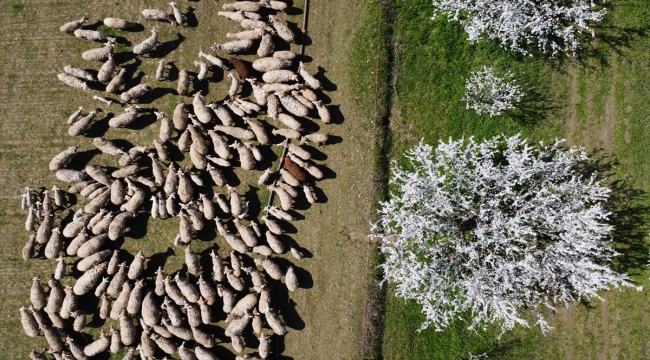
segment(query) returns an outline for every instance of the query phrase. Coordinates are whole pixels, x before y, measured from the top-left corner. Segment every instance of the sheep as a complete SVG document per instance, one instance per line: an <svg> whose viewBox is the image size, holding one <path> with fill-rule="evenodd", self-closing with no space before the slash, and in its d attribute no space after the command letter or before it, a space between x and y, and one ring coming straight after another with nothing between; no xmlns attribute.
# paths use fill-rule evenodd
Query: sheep
<svg viewBox="0 0 650 360"><path fill-rule="evenodd" d="M77 249L76 255L82 258L85 258L92 255L98 251L104 244L108 238L108 235L104 233L94 237L87 241Z"/></svg>
<svg viewBox="0 0 650 360"><path fill-rule="evenodd" d="M106 92L111 93L117 93L119 89L119 87L125 83L126 79L126 69L122 67L118 73L109 83L106 87Z"/></svg>
<svg viewBox="0 0 650 360"><path fill-rule="evenodd" d="M324 175L322 171L322 170L315 165L313 165L307 162L303 162L305 163L300 166L303 168L312 176L316 179L319 180L323 179Z"/></svg>
<svg viewBox="0 0 650 360"><path fill-rule="evenodd" d="M313 103L308 99L302 95L302 93L296 90L292 90L294 91L291 91L291 96L292 96L310 110L314 110L315 107Z"/></svg>
<svg viewBox="0 0 650 360"><path fill-rule="evenodd" d="M124 179L129 178L139 173L141 169L139 165L135 164L131 164L114 171L110 174L112 178L120 179Z"/></svg>
<svg viewBox="0 0 650 360"><path fill-rule="evenodd" d="M120 332L114 329L111 324L110 330L111 336L111 340L109 348L110 353L116 353L120 351L123 347L122 340L121 342L120 336Z"/></svg>
<svg viewBox="0 0 650 360"><path fill-rule="evenodd" d="M216 131L218 131L241 140L255 140L255 134L253 131L236 127L227 126L223 125L215 125L213 129Z"/></svg>
<svg viewBox="0 0 650 360"><path fill-rule="evenodd" d="M156 26L151 29L152 35L133 47L133 53L137 55L142 55L147 53L153 50L156 45L158 41L157 30Z"/></svg>
<svg viewBox="0 0 650 360"><path fill-rule="evenodd" d="M284 40L290 43L295 43L295 35L291 29L284 23L278 20L276 16L270 15L269 17L269 21L277 33L278 36ZM271 2L267 2L268 5Z"/></svg>
<svg viewBox="0 0 650 360"><path fill-rule="evenodd" d="M140 312L143 300L143 299L146 294L147 289L144 283L144 278L136 281L135 285L131 291L125 308L126 312L130 315L136 315Z"/></svg>
<svg viewBox="0 0 650 360"><path fill-rule="evenodd" d="M257 12L259 11L261 7L259 2L249 1L236 1L233 3L228 3L223 5L223 9L228 10L242 11L253 12Z"/></svg>
<svg viewBox="0 0 650 360"><path fill-rule="evenodd" d="M28 209L28 213L25 224L25 230L28 231L34 231L35 221L35 210L32 206Z"/></svg>
<svg viewBox="0 0 650 360"><path fill-rule="evenodd" d="M271 56L275 48L275 47L271 34L268 32L264 32L262 35L261 40L256 53L260 58L265 58Z"/></svg>
<svg viewBox="0 0 650 360"><path fill-rule="evenodd" d="M131 284L127 281L123 283L121 291L117 298L114 302L110 312L109 317L114 320L118 320L120 315L126 308L130 294L133 288Z"/></svg>
<svg viewBox="0 0 650 360"><path fill-rule="evenodd" d="M212 45L210 49L214 51L219 50L223 50L229 53L234 53L243 52L248 50L253 47L254 43L253 40L247 39L240 39L232 41L221 44L216 43Z"/></svg>
<svg viewBox="0 0 650 360"><path fill-rule="evenodd" d="M226 233L224 237L230 246L235 250L243 254L245 254L249 253L249 249L245 242L242 239L235 236L229 233Z"/></svg>
<svg viewBox="0 0 650 360"><path fill-rule="evenodd" d="M236 336L242 334L245 329L251 322L252 316L247 310L244 315L235 319L230 322L225 330L225 335L231 337Z"/></svg>
<svg viewBox="0 0 650 360"><path fill-rule="evenodd" d="M164 319L163 318L162 323L172 335L187 341L192 340L193 336L193 335L190 329L184 326L175 326L169 323L168 319Z"/></svg>
<svg viewBox="0 0 650 360"><path fill-rule="evenodd" d="M184 21L184 17L183 15L177 7L176 4L176 2L171 2L168 4L172 7L173 11L174 19L175 20L177 25L182 25Z"/></svg>
<svg viewBox="0 0 650 360"><path fill-rule="evenodd" d="M22 251L22 256L24 260L28 260L33 257L34 257L35 253L36 238L36 234L31 234L27 242L23 248Z"/></svg>
<svg viewBox="0 0 650 360"><path fill-rule="evenodd" d="M302 125L299 121L292 116L288 114L280 113L275 119L279 121L292 130L301 131L303 130Z"/></svg>
<svg viewBox="0 0 650 360"><path fill-rule="evenodd" d="M102 137L98 137L93 139L93 145L103 153L113 156L121 156L127 153L117 146L113 141L106 139Z"/></svg>
<svg viewBox="0 0 650 360"><path fill-rule="evenodd" d="M108 277L104 277L100 283L96 288L94 293L97 298L100 298L106 291L110 282L110 280Z"/></svg>
<svg viewBox="0 0 650 360"><path fill-rule="evenodd" d="M213 167L212 165L208 164L207 169L215 185L220 187L226 185L226 181L225 179L219 170Z"/></svg>
<svg viewBox="0 0 650 360"><path fill-rule="evenodd" d="M48 284L50 291L45 309L46 313L57 313L60 311L65 295L64 290L59 281L53 278L48 279Z"/></svg>
<svg viewBox="0 0 650 360"><path fill-rule="evenodd" d="M211 284L203 279L202 276L199 276L199 280L197 284L199 285L199 291L204 301L207 305L213 305L216 300L217 294L216 290L213 288ZM218 270L223 273L222 267ZM214 266L214 259L213 261L213 268Z"/></svg>
<svg viewBox="0 0 650 360"><path fill-rule="evenodd" d="M269 246L265 245L258 245L254 247L253 246L252 252L266 256L271 256L275 253L274 252Z"/></svg>
<svg viewBox="0 0 650 360"><path fill-rule="evenodd" d="M156 186L160 186L163 184L165 180L164 171L162 167L159 162L155 159L155 154L153 153L149 153L148 155L151 159L151 166L152 172L154 176ZM162 193L158 193L158 197L162 196ZM162 211L161 214L162 216Z"/></svg>
<svg viewBox="0 0 650 360"><path fill-rule="evenodd" d="M103 262L111 256L111 250L103 250L98 252L85 258L78 262L76 267L80 271L87 271L99 264Z"/></svg>
<svg viewBox="0 0 650 360"><path fill-rule="evenodd" d="M169 155L165 145L156 139L152 141L156 150L156 153L161 161L169 161Z"/></svg>
<svg viewBox="0 0 650 360"><path fill-rule="evenodd" d="M179 73L178 83L177 88L177 93L180 95L187 96L188 94L190 82L190 78L188 73L186 70L182 69Z"/></svg>
<svg viewBox="0 0 650 360"><path fill-rule="evenodd" d="M102 66L99 70L98 73L97 77L98 81L103 82L109 82L114 71L115 71L116 65L116 64L113 57L114 56L109 54L108 59ZM108 106L110 106L110 103L108 103Z"/></svg>
<svg viewBox="0 0 650 360"><path fill-rule="evenodd" d="M104 217L91 228L91 232L95 235L97 235L102 234L107 232L114 215L112 212L108 212Z"/></svg>
<svg viewBox="0 0 650 360"><path fill-rule="evenodd" d="M151 91L151 87L147 84L139 84L128 90L124 92L120 95L121 100L126 103L138 98L142 96L148 92Z"/></svg>
<svg viewBox="0 0 650 360"><path fill-rule="evenodd" d="M194 111L199 121L204 124L208 124L212 119L211 111L208 108L203 100L203 96L201 94L201 90L194 95L193 102Z"/></svg>
<svg viewBox="0 0 650 360"><path fill-rule="evenodd" d="M267 92L270 93L274 93L289 92L293 90L300 88L300 84L291 84L277 83L273 83L271 84L266 84L262 85L262 89Z"/></svg>
<svg viewBox="0 0 650 360"><path fill-rule="evenodd" d="M306 85L312 89L317 90L321 88L322 86L319 80L317 79L312 75L307 72L303 62L301 60L299 63L298 69L298 73L304 80Z"/></svg>
<svg viewBox="0 0 650 360"><path fill-rule="evenodd" d="M265 235L267 242L271 248L276 254L280 254L285 253L286 249L283 243L278 239L276 235L270 231L267 231Z"/></svg>
<svg viewBox="0 0 650 360"><path fill-rule="evenodd" d="M302 103L292 96L284 93L280 93L279 96L280 101L285 109L292 114L300 117L304 117L308 116L309 112L309 108L302 104Z"/></svg>
<svg viewBox="0 0 650 360"><path fill-rule="evenodd" d="M253 112L260 112L263 110L260 106L253 102L242 99L238 97L234 99L235 104L244 111L248 114L252 113Z"/></svg>
<svg viewBox="0 0 650 360"><path fill-rule="evenodd" d="M52 234L53 224L53 215L50 211L46 211L42 222L37 231L35 240L40 244L46 244L49 240Z"/></svg>
<svg viewBox="0 0 650 360"><path fill-rule="evenodd" d="M97 111L91 111L90 113L83 117L73 124L68 130L68 134L71 136L78 136L84 134L89 128L97 113Z"/></svg>
<svg viewBox="0 0 650 360"><path fill-rule="evenodd" d="M331 117L330 113L328 109L325 105L323 105L321 100L317 100L319 101L312 101L312 102L315 106L317 109L319 117L323 123L327 124L331 122Z"/></svg>
<svg viewBox="0 0 650 360"><path fill-rule="evenodd" d="M258 142L263 145L266 145L270 143L268 136L265 129L259 124L251 119L244 117L243 119L246 124L248 124L251 129L254 133Z"/></svg>
<svg viewBox="0 0 650 360"><path fill-rule="evenodd" d="M114 179L111 185L111 198L110 200L112 204L117 205L123 205L126 193L126 187L124 183L121 179Z"/></svg>
<svg viewBox="0 0 650 360"><path fill-rule="evenodd" d="M301 167L297 164L291 156L286 156L288 157L284 157L284 167L287 171L281 174L287 183L293 186L299 186L301 182L307 181L308 177L307 172Z"/></svg>
<svg viewBox="0 0 650 360"><path fill-rule="evenodd" d="M299 139L301 135L299 131L291 129L272 129L272 134L284 137L288 139Z"/></svg>
<svg viewBox="0 0 650 360"><path fill-rule="evenodd" d="M177 348L173 341L157 334L152 334L151 338L162 351L169 355L170 355L174 354L177 350Z"/></svg>
<svg viewBox="0 0 650 360"><path fill-rule="evenodd" d="M220 67L221 69L225 69L226 67L224 63L221 59L216 56L204 53L205 52L199 51L199 55L198 53L199 58L203 57L204 58L214 65Z"/></svg>
<svg viewBox="0 0 650 360"><path fill-rule="evenodd" d="M218 360L218 357L208 350L197 344L194 348L195 352L195 354L198 360Z"/></svg>
<svg viewBox="0 0 650 360"><path fill-rule="evenodd" d="M230 254L230 267L231 265L233 275L237 277L241 276L241 262L235 251L231 251Z"/></svg>
<svg viewBox="0 0 650 360"><path fill-rule="evenodd" d="M221 16L233 21L240 22L244 20L245 18L243 14L243 12L235 12L225 11L227 12L220 11L219 13L218 11L218 16Z"/></svg>
<svg viewBox="0 0 650 360"><path fill-rule="evenodd" d="M45 246L44 254L46 259L54 260L59 254L63 246L63 242L61 240L61 234L60 225L52 229L52 234L47 242Z"/></svg>
<svg viewBox="0 0 650 360"><path fill-rule="evenodd" d="M231 84L229 90L229 96L232 98L236 95L239 89L239 82L236 78L232 72L229 72L227 76L227 77L231 79Z"/></svg>
<svg viewBox="0 0 650 360"><path fill-rule="evenodd" d="M245 347L245 346L241 337L242 336L237 335L231 337L231 345L234 351L240 353L244 351Z"/></svg>
<svg viewBox="0 0 650 360"><path fill-rule="evenodd" d="M119 269L119 252L118 250L114 250L109 261L106 272L109 275L113 275L117 273Z"/></svg>
<svg viewBox="0 0 650 360"><path fill-rule="evenodd" d="M141 275L144 269L144 263L145 257L143 254L142 250L139 250L131 264L130 264L127 276L129 279L134 280L138 279Z"/></svg>
<svg viewBox="0 0 650 360"><path fill-rule="evenodd" d="M54 327L45 325L41 325L39 326L43 333L45 338L51 350L56 352L60 352L64 350L64 344L60 334Z"/></svg>
<svg viewBox="0 0 650 360"><path fill-rule="evenodd" d="M128 220L134 217L134 214L129 212L122 212L115 216L110 225L108 230L109 238L114 241L121 237L123 233L126 228Z"/></svg>
<svg viewBox="0 0 650 360"><path fill-rule="evenodd" d="M329 138L330 137L326 134L318 133L312 133L314 134L309 134L301 137L300 141L300 145L302 145L310 143L315 143L320 146L326 144Z"/></svg>
<svg viewBox="0 0 650 360"><path fill-rule="evenodd" d="M292 206L293 200L292 202L292 198L288 192L284 189L278 186L274 186L272 185L268 187L269 191L275 192L280 200L282 209L286 211L290 210Z"/></svg>
<svg viewBox="0 0 650 360"><path fill-rule="evenodd" d="M91 357L97 355L107 350L110 346L110 338L109 334L105 333L102 328L102 331L99 339L89 344L84 347L84 355Z"/></svg>
<svg viewBox="0 0 650 360"><path fill-rule="evenodd" d="M103 48L98 48L87 50L82 53L82 59L89 61L99 61L104 62L108 60L108 56L113 54L114 41L108 41Z"/></svg>
<svg viewBox="0 0 650 360"><path fill-rule="evenodd" d="M153 358L155 354L156 348L155 342L151 338L151 333L152 333L151 329L148 329L141 332L140 343L137 348L140 352L142 358L146 359ZM130 349L130 352L133 353L134 349Z"/></svg>
<svg viewBox="0 0 650 360"><path fill-rule="evenodd" d="M173 125L176 130L182 131L186 129L188 122L187 109L187 105L183 103L179 103L174 109L173 118Z"/></svg>
<svg viewBox="0 0 650 360"><path fill-rule="evenodd" d="M273 206L269 206L271 207L268 207L268 212L276 218L290 221L294 220L293 216L287 212L283 210Z"/></svg>
<svg viewBox="0 0 650 360"><path fill-rule="evenodd" d="M137 118L137 115L139 110L139 106L132 106L126 108L123 113L116 116L109 120L108 125L115 128L122 128L127 126L134 122ZM123 93L123 95L127 93Z"/></svg>
<svg viewBox="0 0 650 360"><path fill-rule="evenodd" d="M203 208L203 213L204 217L208 220L213 220L216 216L216 211L214 205L214 203L203 193L199 195Z"/></svg>
<svg viewBox="0 0 650 360"><path fill-rule="evenodd" d="M178 285L178 287L183 295L188 301L192 303L196 303L200 297L200 292L198 288L186 278L182 277L177 273L174 279Z"/></svg>
<svg viewBox="0 0 650 360"><path fill-rule="evenodd" d="M74 359L81 360L88 360L88 358L85 354L81 345L77 343L77 341L72 338L68 335L66 339L71 353L74 358Z"/></svg>
<svg viewBox="0 0 650 360"><path fill-rule="evenodd" d="M259 337L259 342L258 351L262 359L266 359L269 355L271 351L271 344L270 337L263 333L262 333L260 339Z"/></svg>
<svg viewBox="0 0 650 360"><path fill-rule="evenodd" d="M76 282L73 288L74 294L79 296L83 295L87 293L94 288L101 279L104 272L107 266L106 261L94 267L88 271L83 274Z"/></svg>
<svg viewBox="0 0 650 360"><path fill-rule="evenodd" d="M229 31L226 35L227 38L238 39L243 39L258 40L262 38L262 33L259 29L255 29L253 30L247 30L235 33L230 33ZM245 79L245 76L241 78Z"/></svg>
<svg viewBox="0 0 650 360"><path fill-rule="evenodd" d="M255 160L252 153L250 149L249 149L244 145L236 141L229 146L237 150L239 157L241 167L245 170L252 170L255 164Z"/></svg>
<svg viewBox="0 0 650 360"><path fill-rule="evenodd" d="M300 84L297 88L297 89L301 95L310 101L318 101L318 97L314 91L310 88L304 85Z"/></svg>
<svg viewBox="0 0 650 360"><path fill-rule="evenodd" d="M102 169L100 167L92 165L89 165L84 169L87 174L94 180L101 184L108 186L110 186L112 182L112 178Z"/></svg>
<svg viewBox="0 0 650 360"><path fill-rule="evenodd" d="M236 216L240 214L242 210L242 200L240 194L236 191L234 187L228 186L228 188L230 196L230 211L233 216Z"/></svg>
<svg viewBox="0 0 650 360"><path fill-rule="evenodd" d="M261 265L269 276L274 279L276 280L280 280L283 275L283 273L281 269L276 263L269 259L255 259L254 261L256 265Z"/></svg>
<svg viewBox="0 0 650 360"><path fill-rule="evenodd" d="M252 30L256 29L260 29L268 32L272 32L274 31L272 27L268 25L264 22L260 20L246 18L241 21L240 20L240 25L245 29Z"/></svg>
<svg viewBox="0 0 650 360"><path fill-rule="evenodd" d="M101 41L99 42L108 41L113 41L116 39L101 32L93 30L77 29L73 33L75 37L82 39L94 41Z"/></svg>
<svg viewBox="0 0 650 360"><path fill-rule="evenodd" d="M124 30L127 29L132 29L138 27L140 24L136 22L133 22L125 20L118 18L114 18L108 17L103 20L104 25L111 28L120 29Z"/></svg>
<svg viewBox="0 0 650 360"><path fill-rule="evenodd" d="M197 76L198 81L202 81L206 79L208 74L208 65L204 62L198 61L194 61L194 65L200 67L200 70Z"/></svg>
<svg viewBox="0 0 650 360"><path fill-rule="evenodd" d="M197 360L197 357L189 350L185 347L185 342L183 341L181 345L178 348L179 355L181 359L182 360Z"/></svg>
<svg viewBox="0 0 650 360"><path fill-rule="evenodd" d="M287 145L289 153L290 154L294 155L304 160L308 160L311 159L311 153L304 148L299 145L294 144L292 143L287 144Z"/></svg>
<svg viewBox="0 0 650 360"><path fill-rule="evenodd" d="M268 94L267 93L257 82L255 78L247 78L246 81L248 81L251 85L256 103L261 106L263 106L267 104L267 98Z"/></svg>
<svg viewBox="0 0 650 360"><path fill-rule="evenodd" d="M243 271L250 276L254 287L258 288L259 287L264 286L265 282L265 281L264 277L260 271L253 267L243 267L242 270ZM257 297L256 299L256 304L257 302Z"/></svg>
<svg viewBox="0 0 650 360"><path fill-rule="evenodd" d="M65 73L74 77L87 81L96 81L96 79L94 75L88 71L71 65L66 65L63 69Z"/></svg>
<svg viewBox="0 0 650 360"><path fill-rule="evenodd" d="M260 2L261 6L274 10L283 12L287 10L288 6L287 2L272 0L264 0Z"/></svg>
<svg viewBox="0 0 650 360"><path fill-rule="evenodd" d="M165 11L157 9L145 9L141 12L145 19L169 22L175 25L175 21L172 16L166 13Z"/></svg>
<svg viewBox="0 0 650 360"><path fill-rule="evenodd" d="M285 326L280 319L276 311L271 308L269 308L269 309L265 314L266 320L269 325L274 332L278 335L283 336L281 335L286 335L286 330Z"/></svg>
<svg viewBox="0 0 650 360"><path fill-rule="evenodd" d="M38 324L33 314L28 312L26 308L23 305L19 310L21 317L21 322L24 330L27 336L32 337L37 337L40 333Z"/></svg>
<svg viewBox="0 0 650 360"><path fill-rule="evenodd" d="M87 15L78 20L70 22L69 22L61 26L60 29L61 32L69 33L73 33L76 30L81 27L83 23L85 23L88 19Z"/></svg>
<svg viewBox="0 0 650 360"><path fill-rule="evenodd" d="M262 72L269 72L269 71L286 69L291 67L292 63L290 60L286 60L277 58L269 57L262 57L264 58L257 59L252 63L252 67L256 70Z"/></svg>
<svg viewBox="0 0 650 360"><path fill-rule="evenodd" d="M222 122L223 126L227 126L229 127L234 125L234 122L231 115L228 110L224 107L220 105L215 103L212 103L207 105L207 107L211 108L214 113L221 122Z"/></svg>
<svg viewBox="0 0 650 360"><path fill-rule="evenodd" d="M74 319L73 322L73 330L79 332L86 326L86 312L82 310L77 310L71 314Z"/></svg>
<svg viewBox="0 0 650 360"><path fill-rule="evenodd" d="M176 216L178 214L175 201L176 195L174 194L170 194L172 195L169 195L166 201L165 206L168 214L172 217Z"/></svg>
<svg viewBox="0 0 650 360"><path fill-rule="evenodd" d="M294 60L298 56L295 52L288 50L280 50L282 51L277 51L273 52L272 57L278 58L286 60Z"/></svg>
<svg viewBox="0 0 650 360"><path fill-rule="evenodd" d="M184 173L180 169L177 173L178 177L178 187L177 192L179 199L183 203L188 203L193 199L194 191L193 187L190 181Z"/></svg>
<svg viewBox="0 0 650 360"><path fill-rule="evenodd" d="M266 99L267 105L267 115L272 118L276 119L278 115L278 110L280 103L278 97L273 94L269 94Z"/></svg>
<svg viewBox="0 0 650 360"><path fill-rule="evenodd" d="M137 187L134 194L128 201L121 205L120 210L129 213L133 213L137 211L143 204L146 199L146 195L143 189Z"/></svg>
<svg viewBox="0 0 650 360"><path fill-rule="evenodd" d="M59 73L57 76L59 80L70 86L84 90L90 90L90 89L84 80L78 78L74 76L70 75L66 73Z"/></svg>
<svg viewBox="0 0 650 360"><path fill-rule="evenodd" d="M237 302L237 303L230 312L226 321L227 322L235 318L244 317L257 305L258 301L258 295L255 293L249 293Z"/></svg>
<svg viewBox="0 0 650 360"><path fill-rule="evenodd" d="M198 327L202 323L201 314L200 310L198 306L192 303L190 303L186 301L183 306L184 307L186 311L186 315L188 320L188 324L189 324L191 328ZM201 298L198 299L197 302L201 300Z"/></svg>
<svg viewBox="0 0 650 360"><path fill-rule="evenodd" d="M173 282L173 278L170 276L166 276L164 281L165 287L165 291L167 296L172 299L175 304L180 305L186 300L179 288L177 284ZM163 303L163 307L167 312L169 318L173 321L174 325L182 324L182 317L180 311L170 302L166 301Z"/></svg>
<svg viewBox="0 0 650 360"><path fill-rule="evenodd" d="M78 304L78 298L71 286L66 286L64 289L65 295L59 313L62 319L69 319L73 311L77 310Z"/></svg>
<svg viewBox="0 0 650 360"><path fill-rule="evenodd" d="M235 102L231 102L227 100L223 102L232 112L241 117L245 116L246 114L246 112L238 106Z"/></svg>
<svg viewBox="0 0 650 360"><path fill-rule="evenodd" d="M66 124L71 125L78 120L77 119L81 116L81 115L84 109L84 107L83 106L79 106L77 110L72 114L69 117Z"/></svg>
<svg viewBox="0 0 650 360"><path fill-rule="evenodd" d="M43 197L41 206L43 210L48 211L49 209L49 211L53 210L52 203L51 199L49 195L49 191L48 190L44 190L43 193Z"/></svg>
<svg viewBox="0 0 650 360"><path fill-rule="evenodd" d="M217 291L219 296L222 297L223 303L222 309L226 314L230 313L235 305L236 299L235 293L231 289L226 286L222 284L217 284Z"/></svg>
<svg viewBox="0 0 650 360"><path fill-rule="evenodd" d="M126 166L136 161L137 158L142 154L148 151L146 148L139 146L135 146L128 150L128 153L124 155L120 158L118 162L120 166Z"/></svg>

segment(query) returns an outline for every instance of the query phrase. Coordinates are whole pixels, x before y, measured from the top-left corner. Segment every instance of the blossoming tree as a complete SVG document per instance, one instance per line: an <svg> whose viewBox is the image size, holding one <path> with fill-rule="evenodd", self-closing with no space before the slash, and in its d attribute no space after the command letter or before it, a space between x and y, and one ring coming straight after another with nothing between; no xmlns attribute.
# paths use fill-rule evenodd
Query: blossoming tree
<svg viewBox="0 0 650 360"><path fill-rule="evenodd" d="M476 41L482 38L487 38L497 40L503 48L529 55L528 47L535 46L542 52L554 55L558 53L572 53L579 48L579 35L583 33L594 35L593 24L602 21L606 11L597 5L603 1L596 0L540 0L536 1L524 0L433 0L434 10L434 17L444 14L451 20L460 22L469 36L469 41Z"/></svg>
<svg viewBox="0 0 650 360"><path fill-rule="evenodd" d="M582 148L563 148L560 140L551 145L529 143L518 135L511 137L500 136L478 143L473 138L439 143L437 148L421 143L406 153L409 167L393 166L391 182L393 189L390 200L381 203L379 211L380 219L372 228L372 235L379 238L386 261L382 265L386 280L395 284L396 295L420 303L426 318L420 329L433 325L439 332L460 317L468 319L470 330L496 323L504 331L514 328L516 324L531 327L521 308L531 309L538 319L535 324L545 332L550 328L543 315L544 309L555 310L557 305L567 305L574 300L599 298L598 290L633 286L627 275L614 272L607 265L616 254L611 245L610 235L614 227L608 224L609 213L604 206L610 195L610 189L598 182L594 177L584 178L576 171L576 166L589 159Z"/></svg>
<svg viewBox="0 0 650 360"><path fill-rule="evenodd" d="M498 76L495 72L493 68L484 67L483 69L472 73L465 83L466 91L462 99L466 104L467 109L473 109L479 114L486 113L492 116L500 115L503 111L514 108L522 99L524 94L519 86L513 78L512 74L508 73L504 76Z"/></svg>

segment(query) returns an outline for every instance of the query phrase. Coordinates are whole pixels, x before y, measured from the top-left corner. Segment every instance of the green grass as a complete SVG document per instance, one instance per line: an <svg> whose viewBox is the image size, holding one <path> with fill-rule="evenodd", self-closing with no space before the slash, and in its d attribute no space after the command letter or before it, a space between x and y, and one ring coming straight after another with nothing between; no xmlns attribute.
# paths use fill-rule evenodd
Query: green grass
<svg viewBox="0 0 650 360"><path fill-rule="evenodd" d="M433 8L429 0L395 1L386 10L394 13L394 78L390 79L392 111L390 126L392 142L390 156L399 162L403 161L402 153L422 139L429 143L465 136L483 138L501 134L521 133L535 141L552 141L556 138L566 138L569 145L585 146L598 160L612 162L610 182L618 181L616 197L622 199L613 204L618 231L615 235L616 248L624 254L613 264L617 270L631 274L640 285L648 285L648 231L647 211L650 201L646 194L650 185L646 177L650 166L648 122L650 111L648 102L650 79L650 57L647 51L650 41L643 32L649 27L650 4L635 0L611 2L611 18L598 31L599 41L587 44L580 58L547 60L510 54L489 43L470 44L460 26L442 19L430 20ZM432 329L416 332L424 318L417 304L393 297L388 286L382 355L388 359L461 359L485 352L496 359L545 359L646 358L650 351L648 344L648 291L611 291L603 294L607 301L573 305L547 317L555 329L545 337L536 329L517 329L499 338L498 328L476 333L466 329L467 325L460 319L442 333ZM460 101L468 73L485 65L513 72L520 83L531 89L523 110L496 117L478 116Z"/></svg>

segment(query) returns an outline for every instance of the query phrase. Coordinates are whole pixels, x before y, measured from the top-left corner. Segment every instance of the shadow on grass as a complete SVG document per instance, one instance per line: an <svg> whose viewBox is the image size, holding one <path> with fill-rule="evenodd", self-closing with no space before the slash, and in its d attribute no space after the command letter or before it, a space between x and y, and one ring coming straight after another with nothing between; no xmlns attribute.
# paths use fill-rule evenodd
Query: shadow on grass
<svg viewBox="0 0 650 360"><path fill-rule="evenodd" d="M561 108L548 95L535 90L536 89L529 89L525 94L521 102L513 109L506 110L504 114L520 124L530 126L536 126L545 120L548 113Z"/></svg>
<svg viewBox="0 0 650 360"><path fill-rule="evenodd" d="M578 170L586 178L596 173L596 179L604 182L611 190L610 198L605 209L611 212L609 222L614 228L612 235L615 250L620 254L612 260L612 269L620 273L625 273L629 275L635 275L645 271L650 260L650 245L645 238L650 231L650 206L647 205L648 195L645 191L635 188L626 179L606 180L614 178L614 169L620 162L611 155L604 153L603 149L598 149L591 155L591 160Z"/></svg>

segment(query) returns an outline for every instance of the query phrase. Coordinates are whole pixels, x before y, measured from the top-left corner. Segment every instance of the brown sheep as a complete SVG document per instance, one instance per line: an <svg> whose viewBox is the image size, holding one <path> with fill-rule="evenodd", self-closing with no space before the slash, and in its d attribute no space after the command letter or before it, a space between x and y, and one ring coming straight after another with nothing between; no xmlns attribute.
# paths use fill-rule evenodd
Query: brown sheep
<svg viewBox="0 0 650 360"><path fill-rule="evenodd" d="M308 178L308 173L294 162L295 161L292 161L290 157L283 157L284 163L283 167L297 180L301 182L306 181Z"/></svg>
<svg viewBox="0 0 650 360"><path fill-rule="evenodd" d="M244 80L250 78L250 73L248 68L244 62L234 57L230 57L229 61L235 68L241 79Z"/></svg>

